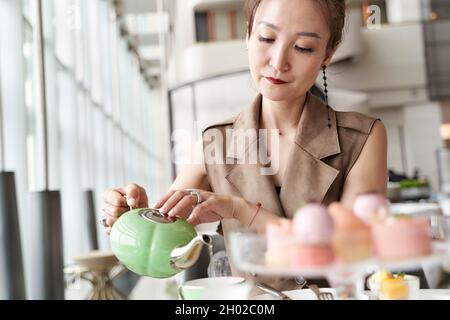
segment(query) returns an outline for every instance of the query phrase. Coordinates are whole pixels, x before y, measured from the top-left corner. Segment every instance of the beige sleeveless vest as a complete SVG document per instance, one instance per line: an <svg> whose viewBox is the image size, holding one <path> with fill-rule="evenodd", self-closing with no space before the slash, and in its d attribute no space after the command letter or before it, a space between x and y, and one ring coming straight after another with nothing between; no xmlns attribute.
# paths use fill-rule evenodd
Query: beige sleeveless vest
<svg viewBox="0 0 450 320"><path fill-rule="evenodd" d="M245 136L246 146L237 151L231 141L251 129L258 133L262 96L258 95L250 109L240 113L236 117L208 127L203 132L203 147L208 180L213 192L226 195L242 197L252 203L260 202L264 208L282 217L291 218L301 203L316 202L327 204L340 199L346 177L356 161L376 120L356 112L338 112L330 108L331 128L328 127L328 117L326 105L318 98L308 92L304 109L302 113L295 138L295 143L290 151L279 198L270 176L261 174L262 164L250 162L250 151L258 147L258 136ZM226 246L228 246L226 235L241 226L236 219L222 220L218 231L224 235ZM279 279L272 281L265 280L276 287L286 289L293 286ZM233 275L239 273L232 264Z"/></svg>

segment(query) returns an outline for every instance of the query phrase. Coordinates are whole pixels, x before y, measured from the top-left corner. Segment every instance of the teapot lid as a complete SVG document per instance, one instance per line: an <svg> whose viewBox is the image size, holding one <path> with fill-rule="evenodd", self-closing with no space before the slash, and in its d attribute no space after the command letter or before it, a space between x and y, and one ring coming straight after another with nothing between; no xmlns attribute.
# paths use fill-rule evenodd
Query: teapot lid
<svg viewBox="0 0 450 320"><path fill-rule="evenodd" d="M172 220L166 217L164 214L159 211L155 209L148 208L141 211L140 214L143 218L152 222L157 223L172 223L176 220Z"/></svg>

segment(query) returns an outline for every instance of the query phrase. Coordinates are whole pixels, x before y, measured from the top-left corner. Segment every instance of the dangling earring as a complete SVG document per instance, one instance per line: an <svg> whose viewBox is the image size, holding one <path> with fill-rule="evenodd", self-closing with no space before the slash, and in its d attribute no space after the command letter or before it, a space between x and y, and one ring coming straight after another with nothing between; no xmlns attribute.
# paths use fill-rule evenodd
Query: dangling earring
<svg viewBox="0 0 450 320"><path fill-rule="evenodd" d="M330 128L332 127L331 123L330 112L330 107L328 103L328 95L327 84L326 80L327 80L326 74L326 70L327 66L325 64L323 67L323 82L325 98L326 106L327 110L328 126Z"/></svg>

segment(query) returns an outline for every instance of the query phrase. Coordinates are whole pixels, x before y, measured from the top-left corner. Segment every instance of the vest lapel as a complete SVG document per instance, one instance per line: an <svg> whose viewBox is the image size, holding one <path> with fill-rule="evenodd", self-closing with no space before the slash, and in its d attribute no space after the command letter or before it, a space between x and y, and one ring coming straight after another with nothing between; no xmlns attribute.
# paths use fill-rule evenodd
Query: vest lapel
<svg viewBox="0 0 450 320"><path fill-rule="evenodd" d="M270 176L260 174L263 167L258 160L249 162L252 156L257 155L259 120L262 97L258 94L250 109L241 113L234 123L231 139L227 139L227 152L226 159L231 162L226 178L240 193L242 197L248 201L256 203L260 201L264 208L280 216L285 216L282 208L272 180ZM237 140L244 141L245 138L245 147L240 151L234 152L231 143Z"/></svg>
<svg viewBox="0 0 450 320"><path fill-rule="evenodd" d="M337 131L336 112L330 108L330 115L332 127L328 129L327 122L328 116L326 106L316 97L308 93L305 107L302 113L295 138L295 142L291 148L284 175L280 197L282 206L287 217L292 217L297 209L303 204L309 202L322 202L328 190L338 175L339 171L320 160L336 154L341 153Z"/></svg>
<svg viewBox="0 0 450 320"><path fill-rule="evenodd" d="M258 131L262 97L259 94L249 110L241 113L234 123L232 133L227 140L227 152L226 159L231 163L227 172L226 179L238 190L242 197L251 202L261 202L266 209L280 216L292 217L301 204L309 202L322 202L328 190L338 175L339 171L320 160L341 152L337 130L336 113L330 107L330 115L332 127L328 129L327 122L328 115L326 107L319 99L308 92L307 99L296 133L295 142L291 148L284 175L280 198L278 198L271 176L261 174L262 165L258 161L254 164L248 164L251 153L255 151L258 145ZM244 136L248 129L253 130L254 136L248 135L245 146L240 152L232 152L231 142Z"/></svg>

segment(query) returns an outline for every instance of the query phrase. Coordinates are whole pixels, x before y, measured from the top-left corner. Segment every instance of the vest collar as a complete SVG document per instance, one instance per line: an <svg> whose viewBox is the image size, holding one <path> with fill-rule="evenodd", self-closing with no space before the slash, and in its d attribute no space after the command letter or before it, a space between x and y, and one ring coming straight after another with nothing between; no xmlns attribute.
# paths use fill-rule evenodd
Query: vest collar
<svg viewBox="0 0 450 320"><path fill-rule="evenodd" d="M306 98L307 100L298 125L294 141L300 147L317 159L322 159L337 154L341 152L337 130L337 124L336 113L331 107L329 110L330 121L333 127L328 128L328 115L326 105L318 98L308 92ZM262 104L262 96L260 93L254 101L249 109L240 114L234 123L232 137L234 138L245 130L251 129L256 130L259 128L259 121ZM237 159L243 159L248 151L248 147L240 153L232 156ZM249 146L257 141L257 135L250 137Z"/></svg>
<svg viewBox="0 0 450 320"><path fill-rule="evenodd" d="M340 153L341 149L339 143L337 128L336 113L333 109L329 110L332 127L328 128L328 117L326 105L308 91L304 109L301 116L293 144L286 165L280 197L276 193L271 177L260 173L261 165L235 164L230 165L226 179L235 186L246 200L253 202L261 202L265 208L281 216L292 217L300 205L309 202L322 202L328 190L340 172L325 163L321 159ZM258 140L257 135L249 136L248 143L239 153L229 154L230 147L229 143L249 129L258 132L261 108L262 96L258 95L251 106L249 110L242 112L234 122L232 134L227 147L227 157L243 161L249 159L250 150L254 150L255 144Z"/></svg>

